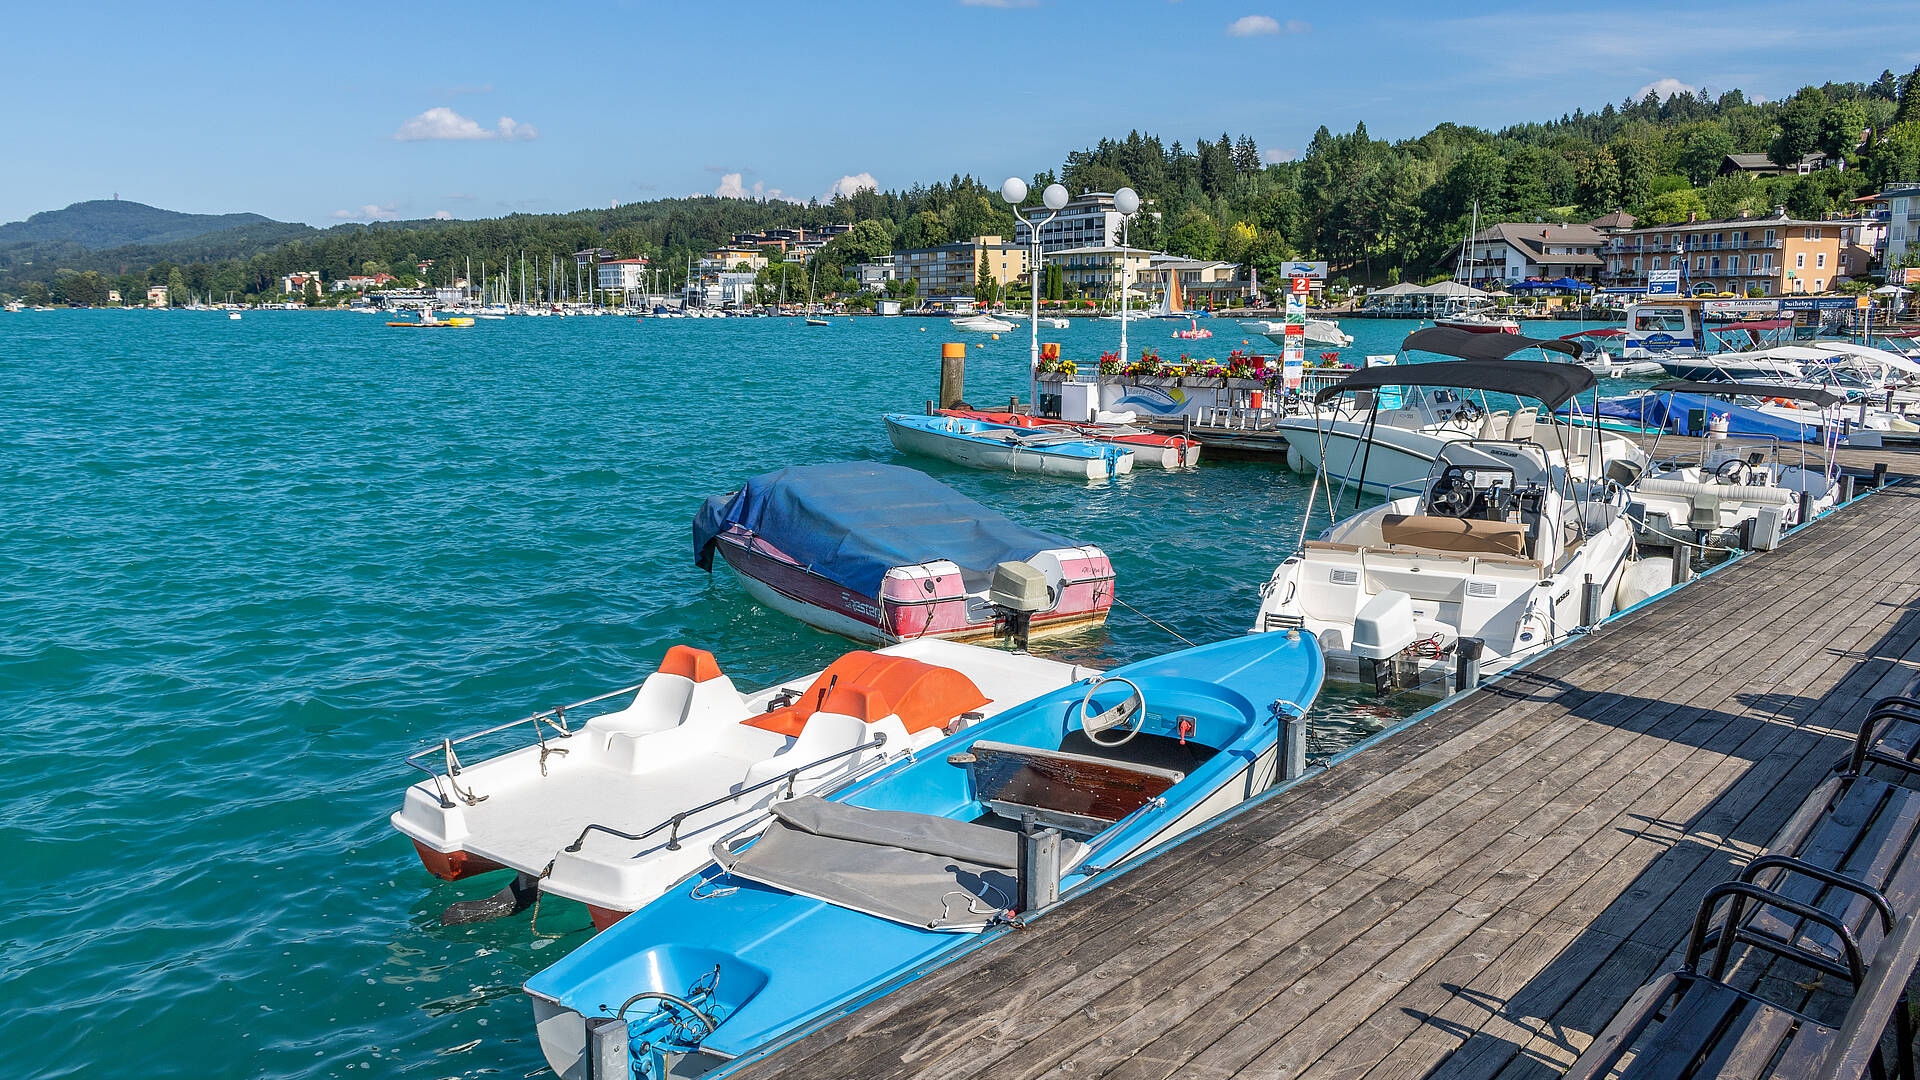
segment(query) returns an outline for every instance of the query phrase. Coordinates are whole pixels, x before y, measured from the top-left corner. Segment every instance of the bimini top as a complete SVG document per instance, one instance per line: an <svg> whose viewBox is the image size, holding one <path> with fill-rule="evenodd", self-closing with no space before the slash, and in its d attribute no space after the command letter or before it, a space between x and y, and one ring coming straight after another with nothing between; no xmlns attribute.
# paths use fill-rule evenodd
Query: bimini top
<svg viewBox="0 0 1920 1080"><path fill-rule="evenodd" d="M732 525L750 531L808 569L862 595L875 596L888 569L940 559L951 560L964 570L986 573L1001 561L1022 561L1043 550L1076 546L1073 541L1056 534L1020 525L914 469L870 462L847 462L791 467L753 477L738 492L709 498L693 520L696 565L711 570L715 539Z"/></svg>
<svg viewBox="0 0 1920 1080"><path fill-rule="evenodd" d="M1514 334L1479 333L1454 327L1431 327L1411 333L1401 344L1401 351L1426 351L1465 360L1502 360L1516 353L1529 349L1551 350L1578 359L1585 353L1579 342L1563 339L1536 339Z"/></svg>
<svg viewBox="0 0 1920 1080"><path fill-rule="evenodd" d="M1383 366L1363 369L1316 394L1316 401L1324 401L1341 393L1387 386L1436 386L1483 390L1540 400L1548 409L1556 409L1576 395L1597 385L1595 375L1583 367L1563 363L1480 359ZM1512 337L1512 335L1475 335L1465 331L1467 337ZM1419 331L1415 337L1432 331Z"/></svg>
<svg viewBox="0 0 1920 1080"><path fill-rule="evenodd" d="M1710 382L1672 380L1655 385L1651 390L1662 393L1687 393L1717 396L1748 396L1760 398L1775 398L1808 402L1824 408L1842 403L1846 400L1845 396L1823 388L1762 383Z"/></svg>

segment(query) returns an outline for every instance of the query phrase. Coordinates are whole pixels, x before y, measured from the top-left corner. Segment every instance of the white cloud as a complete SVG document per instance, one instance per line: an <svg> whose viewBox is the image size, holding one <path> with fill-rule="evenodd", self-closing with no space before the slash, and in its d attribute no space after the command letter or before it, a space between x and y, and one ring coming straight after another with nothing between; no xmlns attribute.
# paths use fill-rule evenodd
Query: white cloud
<svg viewBox="0 0 1920 1080"><path fill-rule="evenodd" d="M432 214L432 218L436 220L451 220L454 216L448 211L443 209L437 210Z"/></svg>
<svg viewBox="0 0 1920 1080"><path fill-rule="evenodd" d="M395 204L383 205L367 204L351 209L341 209L332 212L331 216L336 219L347 220L392 220L400 217Z"/></svg>
<svg viewBox="0 0 1920 1080"><path fill-rule="evenodd" d="M1269 164L1275 164L1293 161L1298 155L1298 149L1293 147L1279 148L1270 147L1262 150L1260 154L1262 162Z"/></svg>
<svg viewBox="0 0 1920 1080"><path fill-rule="evenodd" d="M1236 20L1228 25L1226 33L1231 36L1242 37L1305 33L1311 29L1310 24L1299 20L1288 20L1283 23L1273 17L1265 15L1248 15Z"/></svg>
<svg viewBox="0 0 1920 1080"><path fill-rule="evenodd" d="M1037 5L1038 0L960 0L961 6L985 7L1005 9L1031 7Z"/></svg>
<svg viewBox="0 0 1920 1080"><path fill-rule="evenodd" d="M1699 88L1675 78L1664 77L1641 87L1632 96L1637 101L1643 99L1650 92L1654 93L1659 101L1664 101L1674 95L1683 93L1692 94Z"/></svg>
<svg viewBox="0 0 1920 1080"><path fill-rule="evenodd" d="M802 203L805 201L786 195L781 188L768 188L763 181L756 181L750 188L743 183L743 172L734 172L722 175L720 182L712 194L722 198L746 199L758 201L779 200L796 203Z"/></svg>
<svg viewBox="0 0 1920 1080"><path fill-rule="evenodd" d="M823 203L830 203L835 197L843 195L850 196L862 190L877 190L879 185L871 173L863 172L859 174L844 175L833 183L818 200Z"/></svg>
<svg viewBox="0 0 1920 1080"><path fill-rule="evenodd" d="M519 123L508 117L500 117L494 128L489 129L447 107L434 107L404 122L392 137L399 141L456 140L532 140L539 136L534 126Z"/></svg>

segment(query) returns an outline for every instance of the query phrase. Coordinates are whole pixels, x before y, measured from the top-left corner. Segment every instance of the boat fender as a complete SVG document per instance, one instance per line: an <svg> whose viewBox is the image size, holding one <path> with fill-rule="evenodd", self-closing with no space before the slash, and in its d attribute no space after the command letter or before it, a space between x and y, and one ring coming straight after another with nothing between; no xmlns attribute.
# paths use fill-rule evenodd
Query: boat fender
<svg viewBox="0 0 1920 1080"><path fill-rule="evenodd" d="M1286 459L1288 467L1294 472L1303 474L1307 472L1306 463L1303 456L1297 448L1290 445L1287 451Z"/></svg>
<svg viewBox="0 0 1920 1080"><path fill-rule="evenodd" d="M508 885L496 893L481 899L456 902L443 910L439 921L444 927L488 920L518 913L532 905L538 895L538 877L519 871Z"/></svg>

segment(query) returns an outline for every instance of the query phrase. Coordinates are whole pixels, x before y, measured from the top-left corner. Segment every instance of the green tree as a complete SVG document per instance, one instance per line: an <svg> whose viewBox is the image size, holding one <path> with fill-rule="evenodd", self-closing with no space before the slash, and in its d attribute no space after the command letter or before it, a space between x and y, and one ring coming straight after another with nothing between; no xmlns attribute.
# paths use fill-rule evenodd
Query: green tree
<svg viewBox="0 0 1920 1080"><path fill-rule="evenodd" d="M1690 125L1681 139L1681 147L1675 164L1694 186L1705 186L1717 175L1726 156L1737 151L1734 139L1724 126L1716 122L1704 122Z"/></svg>
<svg viewBox="0 0 1920 1080"><path fill-rule="evenodd" d="M1671 224L1685 221L1689 213L1701 213L1705 208L1699 193L1689 187L1681 187L1653 197L1641 204L1636 214L1643 224Z"/></svg>
<svg viewBox="0 0 1920 1080"><path fill-rule="evenodd" d="M1221 235L1219 225L1206 210L1196 206L1191 206L1183 211L1168 235L1166 248L1174 254L1203 259L1215 257L1220 247Z"/></svg>
<svg viewBox="0 0 1920 1080"><path fill-rule="evenodd" d="M321 298L317 283L309 277L304 286L302 298L304 303L309 307L318 306Z"/></svg>
<svg viewBox="0 0 1920 1080"><path fill-rule="evenodd" d="M990 304L998 299L998 284L992 272L990 260L985 251L981 253L976 275L975 294L976 301L983 304Z"/></svg>
<svg viewBox="0 0 1920 1080"><path fill-rule="evenodd" d="M1892 119L1895 124L1914 122L1920 122L1920 64L1903 79L1898 95L1896 111Z"/></svg>
<svg viewBox="0 0 1920 1080"><path fill-rule="evenodd" d="M1777 120L1779 127L1768 152L1770 161L1782 168L1792 168L1818 145L1828 104L1825 93L1816 87L1805 87L1798 92L1780 109Z"/></svg>
<svg viewBox="0 0 1920 1080"><path fill-rule="evenodd" d="M1065 299L1065 281L1063 268L1055 263L1048 263L1044 265L1043 280L1043 299L1057 302Z"/></svg>
<svg viewBox="0 0 1920 1080"><path fill-rule="evenodd" d="M1844 161L1852 159L1859 148L1863 132L1867 125L1866 108L1855 99L1846 99L1830 105L1821 118L1821 126L1816 147L1832 160Z"/></svg>
<svg viewBox="0 0 1920 1080"><path fill-rule="evenodd" d="M168 290L168 299L170 304L177 305L187 303L189 298L187 287L184 276L178 267L173 267L167 274L166 283Z"/></svg>

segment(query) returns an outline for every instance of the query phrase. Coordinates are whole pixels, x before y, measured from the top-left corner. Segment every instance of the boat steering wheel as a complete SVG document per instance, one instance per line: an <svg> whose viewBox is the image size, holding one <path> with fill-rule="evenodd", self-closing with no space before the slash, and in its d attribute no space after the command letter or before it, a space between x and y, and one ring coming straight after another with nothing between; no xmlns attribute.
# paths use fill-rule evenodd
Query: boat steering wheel
<svg viewBox="0 0 1920 1080"><path fill-rule="evenodd" d="M1144 695L1137 684L1122 676L1104 676L1094 679L1080 703L1078 711L1081 730L1088 740L1098 746L1110 748L1121 746L1128 742L1140 732L1146 715ZM1131 692L1128 697L1118 704L1097 714L1089 715L1088 711L1096 693L1108 683L1124 683ZM1125 733L1116 739L1103 739L1099 733L1122 727L1126 728Z"/></svg>
<svg viewBox="0 0 1920 1080"><path fill-rule="evenodd" d="M1723 462L1714 470L1714 474L1718 477L1726 479L1737 485L1750 484L1754 477L1754 469L1744 461L1738 458L1732 458Z"/></svg>
<svg viewBox="0 0 1920 1080"><path fill-rule="evenodd" d="M1437 515L1464 518L1470 514L1474 500L1474 489L1465 469L1457 465L1450 465L1442 473L1428 499L1429 509Z"/></svg>

